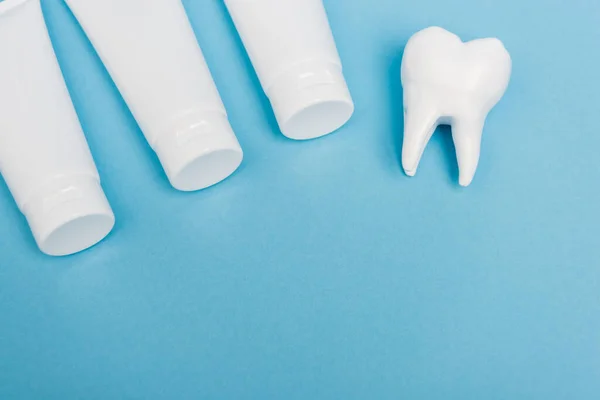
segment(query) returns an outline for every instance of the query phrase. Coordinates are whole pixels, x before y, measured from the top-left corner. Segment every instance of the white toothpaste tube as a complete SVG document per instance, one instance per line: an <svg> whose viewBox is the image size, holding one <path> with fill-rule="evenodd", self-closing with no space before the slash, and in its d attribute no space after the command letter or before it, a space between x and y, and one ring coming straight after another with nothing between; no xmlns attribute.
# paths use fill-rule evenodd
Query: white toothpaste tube
<svg viewBox="0 0 600 400"><path fill-rule="evenodd" d="M173 187L183 191L193 191L211 186L225 179L235 171L242 162L243 155L242 150L228 120L225 109L180 0L66 0L68 4L92 43L139 125L150 145L156 153Z"/></svg>
<svg viewBox="0 0 600 400"><path fill-rule="evenodd" d="M299 140L316 138L332 132L344 125L350 118L354 110L353 102L342 71L342 64L334 40L322 0L225 0L226 5L267 96L270 100L282 133L290 138Z"/></svg>
<svg viewBox="0 0 600 400"><path fill-rule="evenodd" d="M94 245L108 235L114 225L114 215L101 187L99 176L70 98L45 25L39 0L4 0L0 5L0 170L19 208L26 217L39 248L46 254L59 256L76 253Z"/></svg>

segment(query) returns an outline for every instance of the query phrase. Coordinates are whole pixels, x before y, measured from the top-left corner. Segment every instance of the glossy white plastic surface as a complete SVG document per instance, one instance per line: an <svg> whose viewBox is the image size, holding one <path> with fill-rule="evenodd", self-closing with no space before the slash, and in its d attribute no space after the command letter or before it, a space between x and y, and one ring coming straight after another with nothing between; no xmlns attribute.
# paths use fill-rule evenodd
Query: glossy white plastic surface
<svg viewBox="0 0 600 400"><path fill-rule="evenodd" d="M19 208L25 215L40 249L49 255L66 255L81 251L99 242L110 232L114 224L114 216L100 185L99 177L65 84L49 38L43 17L39 0L4 0L0 5L0 170Z"/></svg>
<svg viewBox="0 0 600 400"><path fill-rule="evenodd" d="M323 4L321 0L224 0L267 96L270 100L282 133L292 139L310 139L322 136L332 132L343 126L351 118L354 108L352 99L342 72L342 66Z"/></svg>
<svg viewBox="0 0 600 400"><path fill-rule="evenodd" d="M436 127L441 124L451 124L460 173L459 184L467 187L472 181L479 163L482 133L487 115L503 96L509 83L512 67L511 57L501 42L496 38L479 39L464 43L458 36L438 27L431 27L417 33L409 41L405 49L402 65L402 80L404 95L405 128L402 161L406 174L411 176L415 174L423 152Z"/></svg>
<svg viewBox="0 0 600 400"><path fill-rule="evenodd" d="M190 191L202 189L218 183L233 173L242 162L243 154L240 146L227 118L226 112L186 14L180 0L66 0L68 4L95 48L151 146L157 154L172 185L179 190Z"/></svg>

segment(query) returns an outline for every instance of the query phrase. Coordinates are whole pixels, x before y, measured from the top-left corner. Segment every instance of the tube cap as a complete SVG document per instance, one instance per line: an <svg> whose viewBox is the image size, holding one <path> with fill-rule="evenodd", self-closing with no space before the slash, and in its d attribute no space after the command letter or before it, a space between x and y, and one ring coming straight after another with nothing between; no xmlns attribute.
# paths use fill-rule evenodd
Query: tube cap
<svg viewBox="0 0 600 400"><path fill-rule="evenodd" d="M352 115L355 108L340 65L336 64L311 61L299 64L288 70L283 74L266 90L282 133L289 138L299 140L313 139L330 133L342 127Z"/></svg>
<svg viewBox="0 0 600 400"><path fill-rule="evenodd" d="M172 186L180 191L193 191L207 188L224 180L237 170L243 159L243 152L225 114L218 112L210 112L199 114L192 114L180 121L166 133L160 136L153 146Z"/></svg>
<svg viewBox="0 0 600 400"><path fill-rule="evenodd" d="M114 226L115 220L114 215L97 178L92 176L82 175L69 175L54 179L36 192L22 208L24 214L29 224L35 239L41 251L49 255L58 256L74 254L95 245L108 235Z"/></svg>

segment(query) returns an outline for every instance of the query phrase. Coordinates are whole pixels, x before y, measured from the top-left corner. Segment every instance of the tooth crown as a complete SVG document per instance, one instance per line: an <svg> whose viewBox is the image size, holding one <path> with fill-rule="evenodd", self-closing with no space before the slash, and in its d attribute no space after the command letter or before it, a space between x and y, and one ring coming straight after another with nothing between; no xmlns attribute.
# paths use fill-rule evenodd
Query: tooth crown
<svg viewBox="0 0 600 400"><path fill-rule="evenodd" d="M459 163L461 185L466 186L470 184L478 164L481 138L484 123L488 113L500 100L506 91L510 78L512 66L511 57L500 40L493 38L479 39L464 43L458 36L439 27L431 27L416 33L409 41L405 49L401 73L404 93L405 131L403 154L403 165L407 175L414 175L422 153L432 133L439 124L451 124Z"/></svg>
<svg viewBox="0 0 600 400"><path fill-rule="evenodd" d="M439 27L431 27L417 33L410 39L406 47L402 67L402 78L403 84L415 83L419 86L429 85L457 96L471 97L476 102L486 105L483 109L491 110L502 97L509 83L511 67L511 58L501 41L495 38L479 39L464 43L458 36Z"/></svg>

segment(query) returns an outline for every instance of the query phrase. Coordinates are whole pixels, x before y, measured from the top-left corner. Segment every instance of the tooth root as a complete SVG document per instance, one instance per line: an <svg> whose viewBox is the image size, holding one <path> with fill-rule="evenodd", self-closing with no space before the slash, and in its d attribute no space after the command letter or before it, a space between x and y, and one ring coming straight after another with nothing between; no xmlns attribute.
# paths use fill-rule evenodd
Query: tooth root
<svg viewBox="0 0 600 400"><path fill-rule="evenodd" d="M420 104L410 105L405 112L405 125L402 154L402 163L405 173L409 176L414 176L418 167L421 158L426 146L434 132L438 124L439 115L435 109L422 103Z"/></svg>
<svg viewBox="0 0 600 400"><path fill-rule="evenodd" d="M460 118L455 118L452 124L452 134L456 152L459 170L459 184L464 187L469 186L473 179L477 169L479 161L482 135L485 119L468 117L462 117Z"/></svg>

